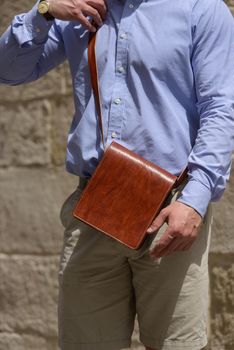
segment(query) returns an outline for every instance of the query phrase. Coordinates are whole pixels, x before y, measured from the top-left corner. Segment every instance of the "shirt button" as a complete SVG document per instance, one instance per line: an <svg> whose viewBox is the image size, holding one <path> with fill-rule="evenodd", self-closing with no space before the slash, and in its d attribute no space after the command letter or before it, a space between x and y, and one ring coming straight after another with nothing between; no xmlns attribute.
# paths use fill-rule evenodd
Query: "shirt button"
<svg viewBox="0 0 234 350"><path fill-rule="evenodd" d="M119 73L123 73L124 71L124 67L123 66L119 66L117 69Z"/></svg>
<svg viewBox="0 0 234 350"><path fill-rule="evenodd" d="M127 37L127 33L121 33L120 36L121 39L126 39Z"/></svg>
<svg viewBox="0 0 234 350"><path fill-rule="evenodd" d="M129 4L129 8L132 8L130 9L134 8L134 5L133 4Z"/></svg>
<svg viewBox="0 0 234 350"><path fill-rule="evenodd" d="M38 26L36 29L37 34L38 33L42 32L41 31L41 30Z"/></svg>
<svg viewBox="0 0 234 350"><path fill-rule="evenodd" d="M112 138L116 138L117 136L116 132L112 132L111 136Z"/></svg>
<svg viewBox="0 0 234 350"><path fill-rule="evenodd" d="M121 103L121 99L120 98L116 98L114 101L115 104L118 105Z"/></svg>

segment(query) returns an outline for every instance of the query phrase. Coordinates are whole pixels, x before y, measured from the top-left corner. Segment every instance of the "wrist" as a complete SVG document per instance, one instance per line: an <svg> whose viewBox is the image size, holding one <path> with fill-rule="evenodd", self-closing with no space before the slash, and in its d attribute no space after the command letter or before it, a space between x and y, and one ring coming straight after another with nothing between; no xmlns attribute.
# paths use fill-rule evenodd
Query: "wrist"
<svg viewBox="0 0 234 350"><path fill-rule="evenodd" d="M200 214L198 210L191 205L183 202L184 201L180 201L180 199L177 199L175 202L175 203L179 203L181 205L185 208L190 210L191 211L195 212L201 219L203 218L201 214Z"/></svg>
<svg viewBox="0 0 234 350"><path fill-rule="evenodd" d="M195 180L196 179L191 179L186 185L182 191L182 193L178 196L177 201L178 201L191 207L200 214L201 217L204 217L205 214L209 203L211 200L211 190L205 186L205 185L200 182Z"/></svg>
<svg viewBox="0 0 234 350"><path fill-rule="evenodd" d="M49 5L49 10L48 11L51 16L55 19L54 12L53 13L54 7L54 1L52 0L47 0L47 1Z"/></svg>
<svg viewBox="0 0 234 350"><path fill-rule="evenodd" d="M55 17L53 16L52 11L52 4L50 0L40 0L38 4L38 12L48 21L54 20Z"/></svg>

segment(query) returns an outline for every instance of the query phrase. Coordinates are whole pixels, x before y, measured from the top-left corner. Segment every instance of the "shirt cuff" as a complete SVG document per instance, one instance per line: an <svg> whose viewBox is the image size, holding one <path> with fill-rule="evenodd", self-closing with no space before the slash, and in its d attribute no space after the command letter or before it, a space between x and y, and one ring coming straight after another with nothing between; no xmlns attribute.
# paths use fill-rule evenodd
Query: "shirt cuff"
<svg viewBox="0 0 234 350"><path fill-rule="evenodd" d="M48 21L37 11L38 2L28 13L16 16L13 21L12 26L12 31L20 45L21 46L26 43L32 41L35 43L41 43L47 41L48 33L54 21Z"/></svg>
<svg viewBox="0 0 234 350"><path fill-rule="evenodd" d="M208 206L211 200L211 192L209 188L204 185L200 182L193 179L187 183L179 197L177 199L178 201L187 205L193 208L203 217L204 217Z"/></svg>

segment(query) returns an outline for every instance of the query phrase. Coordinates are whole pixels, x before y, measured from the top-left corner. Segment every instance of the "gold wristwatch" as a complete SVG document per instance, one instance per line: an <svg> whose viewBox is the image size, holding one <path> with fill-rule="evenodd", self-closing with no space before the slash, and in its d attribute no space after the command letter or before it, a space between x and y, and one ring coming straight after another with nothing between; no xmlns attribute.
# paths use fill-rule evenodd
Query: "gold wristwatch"
<svg viewBox="0 0 234 350"><path fill-rule="evenodd" d="M49 12L50 5L48 0L40 0L39 4L38 5L38 12L47 20L53 20L54 18Z"/></svg>

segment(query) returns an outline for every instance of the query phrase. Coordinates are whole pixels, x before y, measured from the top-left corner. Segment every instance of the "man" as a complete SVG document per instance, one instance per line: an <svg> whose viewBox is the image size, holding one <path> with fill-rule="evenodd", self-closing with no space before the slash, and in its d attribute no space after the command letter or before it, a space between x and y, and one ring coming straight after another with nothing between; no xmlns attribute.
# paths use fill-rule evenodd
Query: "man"
<svg viewBox="0 0 234 350"><path fill-rule="evenodd" d="M133 0L62 0L47 0L36 5L27 13L15 17L11 25L0 39L0 82L13 85L26 83L37 79L68 58L73 81L75 105L75 112L68 138L67 161L67 170L81 177L79 188L66 200L61 212L61 218L65 227L64 246L61 258L59 315L60 331L60 345L63 350L119 350L129 347L136 313L139 321L140 338L147 350L200 350L206 345L206 318L208 287L207 261L211 220L210 201L219 199L224 190L229 171L233 146L234 124L233 104L234 100L233 84L234 70L233 18L222 0ZM110 143L113 139L146 158L173 173L178 175L188 163L189 177L154 221L148 231L148 235L142 247L137 252L129 249L73 218L72 211L88 179L93 173L103 154L100 131L98 125L87 60L87 45L90 31L95 31L98 26L96 50L106 145Z"/></svg>

